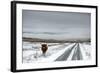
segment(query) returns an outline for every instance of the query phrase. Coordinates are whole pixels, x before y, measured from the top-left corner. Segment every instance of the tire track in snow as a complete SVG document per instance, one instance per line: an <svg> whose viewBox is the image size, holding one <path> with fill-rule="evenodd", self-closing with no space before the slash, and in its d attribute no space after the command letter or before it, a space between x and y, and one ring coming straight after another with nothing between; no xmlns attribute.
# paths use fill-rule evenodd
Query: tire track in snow
<svg viewBox="0 0 100 73"><path fill-rule="evenodd" d="M72 59L73 60L82 60L83 59L82 54L80 48L79 43L78 43L76 48L75 49Z"/></svg>
<svg viewBox="0 0 100 73"><path fill-rule="evenodd" d="M76 45L77 44L74 45L63 53L62 55L58 57L55 61L65 61L69 56L71 52Z"/></svg>

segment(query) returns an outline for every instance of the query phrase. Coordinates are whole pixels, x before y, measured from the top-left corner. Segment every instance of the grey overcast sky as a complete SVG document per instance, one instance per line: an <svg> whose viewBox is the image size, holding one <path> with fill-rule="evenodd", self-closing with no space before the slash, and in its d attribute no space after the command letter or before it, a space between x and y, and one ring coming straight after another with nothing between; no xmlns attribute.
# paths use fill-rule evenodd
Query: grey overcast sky
<svg viewBox="0 0 100 73"><path fill-rule="evenodd" d="M23 32L23 37L27 36L28 37L38 38L49 39L57 39L62 40L75 39L73 40L78 39L89 39L90 37L90 27L91 27L90 25L91 14L87 13L83 13L67 12L59 12L45 11L41 11L27 10L23 10L22 12L22 16Z"/></svg>

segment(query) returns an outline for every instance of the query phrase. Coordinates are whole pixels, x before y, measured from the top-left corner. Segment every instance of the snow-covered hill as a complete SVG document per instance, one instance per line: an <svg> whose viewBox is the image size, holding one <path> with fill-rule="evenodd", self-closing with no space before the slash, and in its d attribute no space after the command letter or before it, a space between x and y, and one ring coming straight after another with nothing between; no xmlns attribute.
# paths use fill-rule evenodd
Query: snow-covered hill
<svg viewBox="0 0 100 73"><path fill-rule="evenodd" d="M53 62L60 61L65 61L80 60L86 60L91 59L91 49L90 45L91 46L90 44L82 43L45 43L48 45L48 49L45 56L43 55L41 49L41 44L43 43L34 43L24 42L23 45L23 58L22 56L23 60L23 63L27 63L42 62L51 62L55 61Z"/></svg>

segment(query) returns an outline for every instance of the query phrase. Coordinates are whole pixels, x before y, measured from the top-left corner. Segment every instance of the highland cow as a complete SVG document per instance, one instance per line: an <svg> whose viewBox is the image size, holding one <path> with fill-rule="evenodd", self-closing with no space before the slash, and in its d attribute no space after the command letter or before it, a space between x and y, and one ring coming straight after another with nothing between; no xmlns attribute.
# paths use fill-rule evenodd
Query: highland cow
<svg viewBox="0 0 100 73"><path fill-rule="evenodd" d="M48 49L48 48L47 44L42 44L41 47L42 53L45 57L46 52Z"/></svg>

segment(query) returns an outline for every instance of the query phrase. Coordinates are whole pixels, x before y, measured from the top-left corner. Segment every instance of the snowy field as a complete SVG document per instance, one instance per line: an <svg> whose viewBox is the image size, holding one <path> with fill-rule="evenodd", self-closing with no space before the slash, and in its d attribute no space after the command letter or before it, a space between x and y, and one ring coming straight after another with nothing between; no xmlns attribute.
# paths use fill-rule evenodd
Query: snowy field
<svg viewBox="0 0 100 73"><path fill-rule="evenodd" d="M23 51L22 55L23 55L22 57L23 63L27 63L40 62L47 62L62 61L66 61L81 60L87 60L91 59L91 47L90 43L45 43L48 45L48 49L45 55L44 56L41 50L41 44L43 44L38 42L31 43L33 42L23 42L23 47L22 51Z"/></svg>

